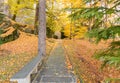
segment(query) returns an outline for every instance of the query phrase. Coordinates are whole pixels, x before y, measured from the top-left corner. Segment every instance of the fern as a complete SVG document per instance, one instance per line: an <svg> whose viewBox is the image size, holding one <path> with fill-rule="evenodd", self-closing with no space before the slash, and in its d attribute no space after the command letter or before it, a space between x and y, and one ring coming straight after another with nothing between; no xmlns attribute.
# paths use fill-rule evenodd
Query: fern
<svg viewBox="0 0 120 83"><path fill-rule="evenodd" d="M110 38L114 39L117 33L119 37L120 35L120 26L118 25L114 26L110 26L109 28L106 28L102 29L104 28L100 29L102 28L94 29L92 30L87 33L87 37L92 38L96 38L96 43L97 43L103 39L104 40L110 39Z"/></svg>
<svg viewBox="0 0 120 83"><path fill-rule="evenodd" d="M105 7L95 7L93 8L84 8L76 9L74 13L69 16L70 18L71 16L72 20L85 19L89 19L95 17L97 19L101 19L103 17L104 13L103 11L100 11L105 9Z"/></svg>
<svg viewBox="0 0 120 83"><path fill-rule="evenodd" d="M114 66L119 69L120 67L120 41L113 41L109 46L109 48L103 50L95 53L94 58L98 59L104 62L101 67L102 68L104 68L106 64L108 64Z"/></svg>
<svg viewBox="0 0 120 83"><path fill-rule="evenodd" d="M110 82L114 83L118 83L120 80L120 78L107 78L105 81L105 83L112 83Z"/></svg>

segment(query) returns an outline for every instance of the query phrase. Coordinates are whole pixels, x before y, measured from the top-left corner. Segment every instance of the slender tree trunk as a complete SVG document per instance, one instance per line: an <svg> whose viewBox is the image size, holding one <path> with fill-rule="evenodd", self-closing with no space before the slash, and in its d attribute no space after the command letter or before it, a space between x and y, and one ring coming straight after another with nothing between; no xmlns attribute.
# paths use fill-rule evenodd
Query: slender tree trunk
<svg viewBox="0 0 120 83"><path fill-rule="evenodd" d="M54 0L51 0L51 6L52 4L51 9L51 10L53 14L54 4ZM54 19L53 15L52 17L51 15L51 20L52 18L51 22L53 23ZM54 38L54 36L55 32L52 33L52 38Z"/></svg>
<svg viewBox="0 0 120 83"><path fill-rule="evenodd" d="M103 7L103 2L105 1L101 0L100 3L101 3L100 7ZM103 29L104 25L104 22L102 21L101 26ZM104 12L103 8L102 11L103 12ZM104 19L103 17L102 20Z"/></svg>
<svg viewBox="0 0 120 83"><path fill-rule="evenodd" d="M89 24L89 28L88 26L89 29L87 30L91 31L92 29L92 19L93 21L92 17L91 20L90 18L88 22ZM92 0L89 4L89 8L93 7L92 6ZM92 41L90 37L89 40L90 43Z"/></svg>
<svg viewBox="0 0 120 83"><path fill-rule="evenodd" d="M108 16L109 15L105 14L105 28L107 28L107 26ZM105 9L106 8L108 7L107 2L108 1L104 0L105 5ZM107 10L108 9L106 9L106 10Z"/></svg>
<svg viewBox="0 0 120 83"><path fill-rule="evenodd" d="M36 7L35 20L34 26L35 30L35 32L33 33L38 34L38 24L39 12L39 3L37 3Z"/></svg>
<svg viewBox="0 0 120 83"><path fill-rule="evenodd" d="M39 0L39 35L38 33L39 37L38 48L38 52L39 56L45 56L46 54L46 10L45 12L46 8L46 0Z"/></svg>
<svg viewBox="0 0 120 83"><path fill-rule="evenodd" d="M70 39L72 39L72 20L71 18L70 30ZM72 2L71 4L71 8L72 8ZM72 10L71 9L71 14L72 14Z"/></svg>
<svg viewBox="0 0 120 83"><path fill-rule="evenodd" d="M12 19L13 20L15 21L17 16L18 11L14 11L14 13ZM20 0L18 0L17 2L18 6L20 4ZM16 7L17 7L17 6L16 5Z"/></svg>
<svg viewBox="0 0 120 83"><path fill-rule="evenodd" d="M13 14L12 20L14 20L15 22L16 18L16 14Z"/></svg>

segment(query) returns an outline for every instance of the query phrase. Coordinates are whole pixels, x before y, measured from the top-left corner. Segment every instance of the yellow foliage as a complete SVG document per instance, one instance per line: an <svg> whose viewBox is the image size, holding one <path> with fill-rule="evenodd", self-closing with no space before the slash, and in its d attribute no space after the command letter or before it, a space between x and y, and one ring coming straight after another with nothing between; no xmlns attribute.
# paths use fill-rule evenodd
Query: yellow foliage
<svg viewBox="0 0 120 83"><path fill-rule="evenodd" d="M60 0L63 2L69 4L74 8L78 7L82 7L84 5L83 0Z"/></svg>
<svg viewBox="0 0 120 83"><path fill-rule="evenodd" d="M68 37L70 37L70 33L72 33L74 32L74 25L72 24L67 24L64 28L64 35ZM70 32L70 31L71 31L72 32Z"/></svg>
<svg viewBox="0 0 120 83"><path fill-rule="evenodd" d="M74 36L74 38L83 38L86 32L87 32L87 27L86 26L75 27L74 24L68 24L64 27L64 31L63 32L64 32L64 34L66 37L70 37L70 33L72 34L72 36ZM71 31L71 32L70 32Z"/></svg>
<svg viewBox="0 0 120 83"><path fill-rule="evenodd" d="M78 30L75 34L74 38L84 38L85 34L87 31L87 27L83 26L80 26L78 29Z"/></svg>

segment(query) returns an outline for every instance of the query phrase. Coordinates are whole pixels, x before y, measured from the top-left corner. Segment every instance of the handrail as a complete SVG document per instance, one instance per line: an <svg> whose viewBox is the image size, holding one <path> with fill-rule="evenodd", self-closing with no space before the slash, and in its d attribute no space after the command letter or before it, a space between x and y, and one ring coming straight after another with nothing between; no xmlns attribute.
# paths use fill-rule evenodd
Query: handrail
<svg viewBox="0 0 120 83"><path fill-rule="evenodd" d="M33 59L27 64L18 72L11 78L10 79L11 82L17 81L19 83L31 83L31 75L38 72L38 66L42 65L43 59L43 57L38 55L39 56L37 56Z"/></svg>

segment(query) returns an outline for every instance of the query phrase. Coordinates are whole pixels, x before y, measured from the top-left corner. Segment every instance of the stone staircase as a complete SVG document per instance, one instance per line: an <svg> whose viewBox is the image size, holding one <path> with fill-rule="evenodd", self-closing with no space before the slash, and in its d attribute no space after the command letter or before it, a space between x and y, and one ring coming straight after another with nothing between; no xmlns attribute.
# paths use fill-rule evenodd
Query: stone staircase
<svg viewBox="0 0 120 83"><path fill-rule="evenodd" d="M72 74L70 70L67 69L65 62L66 62L65 59L65 54L61 43L59 42L56 47L52 52L48 58L43 68L42 69L38 74L35 79L32 83L77 83L76 78L74 75L75 74Z"/></svg>

